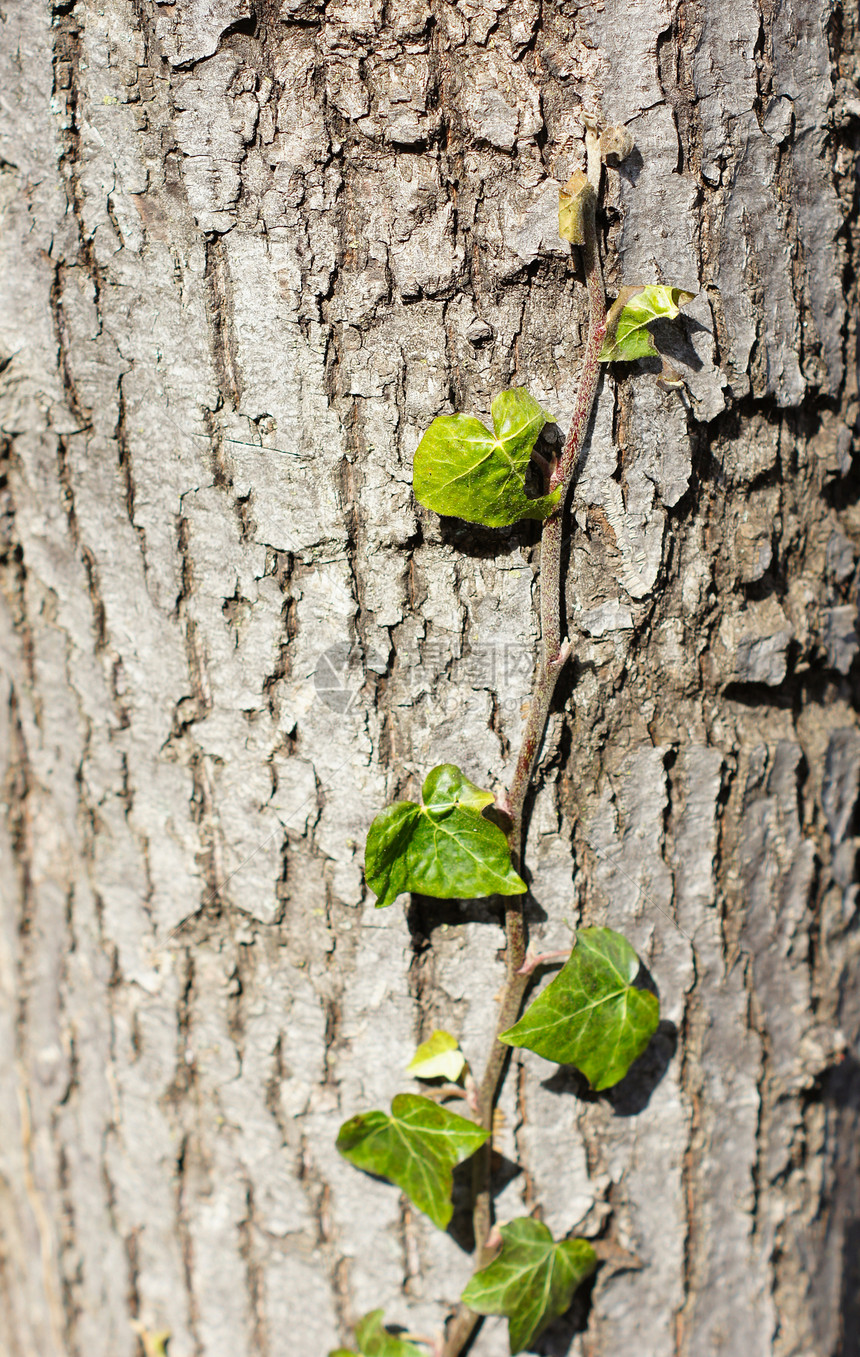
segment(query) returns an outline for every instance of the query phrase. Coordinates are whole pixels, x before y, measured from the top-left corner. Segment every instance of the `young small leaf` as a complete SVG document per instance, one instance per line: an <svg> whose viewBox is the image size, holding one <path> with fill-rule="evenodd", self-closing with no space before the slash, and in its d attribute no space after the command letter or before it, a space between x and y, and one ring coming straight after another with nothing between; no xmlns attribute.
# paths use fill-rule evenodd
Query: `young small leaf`
<svg viewBox="0 0 860 1357"><path fill-rule="evenodd" d="M427 1215L439 1229L446 1229L453 1211L451 1200L453 1167L471 1156L487 1139L489 1132L420 1095L400 1094L393 1099L390 1116L381 1110L358 1114L342 1125L336 1141L338 1150L357 1167L389 1179L408 1195L416 1207Z"/></svg>
<svg viewBox="0 0 860 1357"><path fill-rule="evenodd" d="M420 1350L413 1345L388 1332L383 1325L383 1309L378 1309L364 1316L355 1326L356 1341L359 1345L359 1352L340 1348L329 1353L329 1357L422 1357Z"/></svg>
<svg viewBox="0 0 860 1357"><path fill-rule="evenodd" d="M675 319L680 313L679 307L693 299L695 294L662 285L623 288L608 313L606 337L598 357L601 362L628 361L640 358L658 356L653 338L647 326L657 319Z"/></svg>
<svg viewBox="0 0 860 1357"><path fill-rule="evenodd" d="M580 1239L554 1241L548 1227L531 1218L519 1218L500 1228L503 1241L500 1253L488 1266L474 1274L462 1294L462 1301L478 1314L502 1314L508 1317L511 1355L522 1352L551 1320L568 1310L576 1289L593 1271L597 1262L595 1251L587 1241Z"/></svg>
<svg viewBox="0 0 860 1357"><path fill-rule="evenodd" d="M383 1309L378 1309L364 1316L355 1326L355 1334L359 1347L359 1352L355 1354L352 1350L338 1349L329 1353L329 1357L422 1357L421 1351L411 1343L403 1340L388 1332L383 1325Z"/></svg>
<svg viewBox="0 0 860 1357"><path fill-rule="evenodd" d="M550 1061L577 1066L597 1091L613 1086L623 1078L633 1061L643 1053L659 1023L659 1001L653 993L633 986L640 964L637 953L622 935L605 928L586 928L579 930L574 950L557 977L534 1000L517 1024L499 1036L502 1043L529 1048Z"/></svg>
<svg viewBox="0 0 860 1357"><path fill-rule="evenodd" d="M132 1327L140 1339L144 1350L144 1357L167 1357L167 1344L172 1335L170 1330L149 1331L138 1320L132 1321Z"/></svg>
<svg viewBox="0 0 860 1357"><path fill-rule="evenodd" d="M414 493L421 503L436 512L492 527L505 526L523 519L545 519L559 501L560 490L531 500L525 493L525 474L537 436L551 417L524 388L512 388L495 397L491 409L494 432L490 432L479 419L459 413L435 418L421 440L415 454L413 468Z"/></svg>
<svg viewBox="0 0 860 1357"><path fill-rule="evenodd" d="M507 839L501 829L481 814L493 801L492 795L471 783L455 765L445 764L433 769L423 784L421 805L410 801L397 802L380 813L370 827L366 844L365 873L368 886L378 896L377 907L389 906L402 892L412 891L440 898L471 898L494 894L511 895L525 892L526 885L512 867Z"/></svg>
<svg viewBox="0 0 860 1357"><path fill-rule="evenodd" d="M443 1078L453 1083L458 1080L466 1064L465 1058L455 1037L446 1031L438 1030L432 1033L431 1037L420 1045L406 1071L421 1079Z"/></svg>
<svg viewBox="0 0 860 1357"><path fill-rule="evenodd" d="M559 190L559 235L574 244L581 245L585 240L585 214L587 210L592 212L596 198L595 190L582 171L575 171L563 188Z"/></svg>

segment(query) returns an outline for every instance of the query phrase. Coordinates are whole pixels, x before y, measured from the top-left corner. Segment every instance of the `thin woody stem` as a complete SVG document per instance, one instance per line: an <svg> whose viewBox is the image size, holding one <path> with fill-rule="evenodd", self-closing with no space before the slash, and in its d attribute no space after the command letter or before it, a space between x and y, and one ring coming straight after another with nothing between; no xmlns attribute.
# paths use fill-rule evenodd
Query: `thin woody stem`
<svg viewBox="0 0 860 1357"><path fill-rule="evenodd" d="M584 212L585 241L581 248L589 299L589 323L584 359L569 433L549 487L562 489L557 507L544 522L541 541L541 652L525 731L506 806L512 822L509 840L513 865L521 870L527 820L524 813L557 682L571 652L569 641L562 636L561 577L565 501L586 434L596 394L600 369L598 357L606 331L606 301L595 226L595 197L591 198ZM527 938L522 896L507 897L505 920L506 944L506 981L500 997L493 1045L477 1093L477 1120L492 1133L494 1107L510 1048L499 1041L499 1034L515 1023L534 972L525 971ZM473 1158L473 1219L476 1271L487 1265L495 1250L488 1244L492 1227L491 1176L492 1135ZM462 1304L449 1324L442 1357L460 1357L481 1317ZM595 185L593 133L588 134L589 177L596 191L599 186L599 152Z"/></svg>

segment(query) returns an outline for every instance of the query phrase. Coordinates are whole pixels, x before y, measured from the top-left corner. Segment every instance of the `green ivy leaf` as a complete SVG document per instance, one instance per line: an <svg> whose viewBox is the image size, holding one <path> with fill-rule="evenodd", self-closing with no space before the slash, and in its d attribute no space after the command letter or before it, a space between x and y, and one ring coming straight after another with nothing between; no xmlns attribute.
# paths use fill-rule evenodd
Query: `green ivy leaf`
<svg viewBox="0 0 860 1357"><path fill-rule="evenodd" d="M601 362L628 361L640 358L657 356L657 350L647 325L658 319L675 319L680 313L680 307L694 298L695 294L662 285L623 288L607 315L607 333L598 357Z"/></svg>
<svg viewBox="0 0 860 1357"><path fill-rule="evenodd" d="M526 886L511 864L508 843L503 831L481 814L493 801L493 795L472 784L455 765L447 764L434 768L423 784L421 805L408 801L396 802L378 815L370 827L366 844L365 873L368 886L378 896L377 907L389 906L402 892L416 892L441 898L472 898L494 894L511 895L525 892Z"/></svg>
<svg viewBox="0 0 860 1357"><path fill-rule="evenodd" d="M635 1059L643 1053L659 1023L659 1002L655 994L632 985L641 966L636 952L623 936L607 928L586 928L579 930L574 950L557 977L534 1000L517 1024L499 1036L502 1043L527 1048L549 1060L577 1067L587 1078L595 1090L607 1089L622 1079Z"/></svg>
<svg viewBox="0 0 860 1357"><path fill-rule="evenodd" d="M359 1353L355 1353L351 1350L339 1349L329 1353L329 1357L422 1357L420 1350L413 1345L389 1333L383 1326L383 1309L378 1309L364 1316L355 1326L356 1339L359 1345Z"/></svg>
<svg viewBox="0 0 860 1357"><path fill-rule="evenodd" d="M511 1355L521 1353L549 1323L568 1309L577 1288L593 1271L597 1261L594 1248L584 1239L563 1240L555 1243L547 1226L531 1218L519 1218L500 1228L503 1241L500 1253L488 1266L474 1274L462 1294L463 1302L479 1314L502 1314L508 1317Z"/></svg>
<svg viewBox="0 0 860 1357"><path fill-rule="evenodd" d="M420 1095L400 1094L393 1099L390 1116L381 1110L358 1114L342 1125L336 1141L338 1150L357 1167L389 1179L406 1193L417 1208L426 1213L438 1228L446 1229L453 1211L451 1200L453 1167L472 1155L489 1138L487 1130Z"/></svg>
<svg viewBox="0 0 860 1357"><path fill-rule="evenodd" d="M524 490L526 468L539 433L552 418L524 388L513 388L500 393L492 403L493 434L477 418L459 413L435 418L416 449L413 468L414 493L421 503L436 512L492 527L505 526L523 519L545 519L559 501L561 491L530 500Z"/></svg>
<svg viewBox="0 0 860 1357"><path fill-rule="evenodd" d="M421 1044L407 1068L407 1072L420 1079L442 1078L456 1083L467 1063L457 1040L453 1035L443 1030L436 1030L431 1034L430 1038Z"/></svg>

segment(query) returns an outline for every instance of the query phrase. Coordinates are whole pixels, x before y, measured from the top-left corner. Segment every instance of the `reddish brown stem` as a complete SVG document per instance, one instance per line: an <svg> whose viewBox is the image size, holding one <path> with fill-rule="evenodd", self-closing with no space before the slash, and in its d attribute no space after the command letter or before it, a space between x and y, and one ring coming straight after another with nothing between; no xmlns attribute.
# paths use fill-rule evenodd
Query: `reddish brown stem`
<svg viewBox="0 0 860 1357"><path fill-rule="evenodd" d="M555 511L544 521L541 543L541 651L524 737L505 807L513 823L509 836L512 860L517 869L522 869L526 822L525 808L558 679L570 654L570 642L562 637L561 582L564 510L571 477L582 449L596 394L600 368L598 357L606 331L606 305L592 200L584 218L585 242L581 249L589 300L589 324L583 366L571 424L561 457L552 475L550 486L563 490ZM510 1048L498 1040L500 1034L516 1022L533 971L524 972L527 941L522 895L507 898L505 919L506 941L506 980L500 999L493 1045L477 1093L477 1120L491 1133L494 1108ZM495 1251L488 1244L492 1228L491 1173L492 1136L473 1158L473 1218L476 1270L486 1266ZM473 1333L480 1317L461 1304L448 1328L442 1357L459 1357Z"/></svg>
<svg viewBox="0 0 860 1357"><path fill-rule="evenodd" d="M571 955L571 948L563 950L557 950L537 955L527 956L520 973L526 975L532 974L537 967L560 961L566 961Z"/></svg>

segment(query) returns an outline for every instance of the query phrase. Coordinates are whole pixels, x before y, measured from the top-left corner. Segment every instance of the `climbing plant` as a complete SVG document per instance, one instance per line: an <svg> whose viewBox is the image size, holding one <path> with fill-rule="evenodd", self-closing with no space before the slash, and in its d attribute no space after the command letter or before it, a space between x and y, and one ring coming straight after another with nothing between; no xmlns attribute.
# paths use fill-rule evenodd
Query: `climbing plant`
<svg viewBox="0 0 860 1357"><path fill-rule="evenodd" d="M392 1181L441 1230L452 1220L452 1170L471 1158L475 1267L444 1335L432 1340L396 1336L385 1327L381 1309L366 1315L354 1328L359 1357L421 1357L420 1344L429 1343L435 1357L460 1357L484 1314L507 1316L512 1355L526 1350L550 1321L568 1309L577 1288L597 1267L597 1251L586 1238L555 1239L539 1220L526 1216L495 1226L491 1207L491 1154L493 1115L510 1047L526 1047L549 1061L576 1067L597 1091L618 1083L647 1046L659 1022L659 1000L637 983L641 961L627 939L607 927L582 927L561 971L521 1014L522 1004L542 958L528 955L523 901L528 887L522 876L526 803L557 682L572 652L561 617L563 528L567 496L593 408L601 364L657 355L650 327L656 319L674 319L691 294L660 284L624 288L607 313L595 218L603 160L623 158L633 146L625 128L587 129L587 172L576 171L560 193L559 234L580 249L588 293L589 323L572 421L560 456L547 460L535 452L538 439L552 417L523 387L502 391L491 404L492 429L470 414L456 413L435 418L415 450L413 480L416 498L431 511L495 529L526 519L541 520L540 651L523 741L508 789L495 794L476 786L460 768L445 763L428 772L419 801L398 801L382 811L371 824L366 846L366 881L383 908L408 891L441 898L503 897L505 903L506 981L500 997L493 1041L480 1078L475 1078L455 1036L439 1030L419 1048L408 1070L418 1081L437 1083L436 1098L409 1092L396 1095L389 1110L360 1111L341 1126L336 1146L353 1165ZM531 466L543 477L542 493L532 494ZM458 1097L465 1117L441 1104ZM339 1349L329 1357L356 1357L354 1350Z"/></svg>

